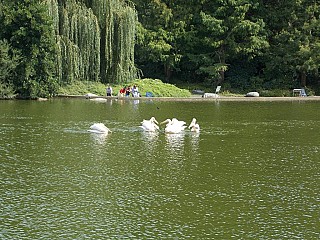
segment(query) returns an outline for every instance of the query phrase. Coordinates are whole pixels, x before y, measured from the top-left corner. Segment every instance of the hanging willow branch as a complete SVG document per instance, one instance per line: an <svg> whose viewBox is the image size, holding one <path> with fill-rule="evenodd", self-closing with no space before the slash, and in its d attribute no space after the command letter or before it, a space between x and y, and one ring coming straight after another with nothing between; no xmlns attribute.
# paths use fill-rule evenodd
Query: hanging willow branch
<svg viewBox="0 0 320 240"><path fill-rule="evenodd" d="M136 77L136 70L134 66L134 47L135 27L137 19L137 14L133 6L129 6L122 0L58 0L46 0L48 7L48 12L52 17L56 35L57 49L57 58L56 71L61 83L67 83L75 80L96 81L118 83L130 81Z"/></svg>
<svg viewBox="0 0 320 240"><path fill-rule="evenodd" d="M113 61L110 69L113 74L109 74L114 78L118 79L118 82L126 82L126 79L132 79L136 77L136 70L134 66L134 47L135 25L131 23L136 23L137 19L135 10L127 5L125 5L114 14L114 28L113 50L112 54L114 61Z"/></svg>

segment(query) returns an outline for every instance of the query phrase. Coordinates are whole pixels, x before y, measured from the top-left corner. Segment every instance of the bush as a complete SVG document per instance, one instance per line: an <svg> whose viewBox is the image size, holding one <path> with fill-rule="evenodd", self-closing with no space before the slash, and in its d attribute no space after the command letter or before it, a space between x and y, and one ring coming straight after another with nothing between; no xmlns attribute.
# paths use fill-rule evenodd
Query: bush
<svg viewBox="0 0 320 240"><path fill-rule="evenodd" d="M292 96L292 91L288 90L276 89L272 90L261 90L259 93L261 97L288 97Z"/></svg>
<svg viewBox="0 0 320 240"><path fill-rule="evenodd" d="M106 91L106 85L103 84L99 82L79 81L73 81L72 83L65 85L61 86L58 91L58 94L65 95L83 95L89 93L91 93L102 96L105 95Z"/></svg>

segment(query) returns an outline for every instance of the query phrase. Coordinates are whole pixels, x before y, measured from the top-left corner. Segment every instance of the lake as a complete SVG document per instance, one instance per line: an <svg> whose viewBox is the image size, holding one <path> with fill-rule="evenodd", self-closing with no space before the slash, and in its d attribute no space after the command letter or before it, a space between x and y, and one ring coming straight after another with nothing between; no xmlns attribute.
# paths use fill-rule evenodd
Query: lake
<svg viewBox="0 0 320 240"><path fill-rule="evenodd" d="M246 102L226 102L222 101L190 102L131 100L109 100L105 102L98 102L85 99L56 99L47 101L0 101L0 212L0 239L320 239L319 215L320 197L320 134L319 101ZM139 126L143 119L149 119L153 116L160 122L166 119L175 117L188 123L196 116L201 128L199 135L186 130L183 134L165 134L161 125L159 134L144 133ZM89 126L100 121L113 131L107 136L88 132Z"/></svg>

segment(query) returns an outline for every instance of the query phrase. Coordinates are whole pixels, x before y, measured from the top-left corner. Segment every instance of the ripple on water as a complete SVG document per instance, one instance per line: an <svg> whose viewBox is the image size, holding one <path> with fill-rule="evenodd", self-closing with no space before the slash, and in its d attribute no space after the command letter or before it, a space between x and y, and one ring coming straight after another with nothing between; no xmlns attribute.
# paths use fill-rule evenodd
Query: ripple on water
<svg viewBox="0 0 320 240"><path fill-rule="evenodd" d="M0 239L78 239L159 238L226 239L230 238L245 239L291 239L295 238L318 239L319 187L318 140L315 136L319 125L317 121L265 120L271 118L262 118L258 121L242 117L230 119L212 114L206 109L202 112L207 115L208 122L202 121L201 131L198 135L188 132L178 135L165 135L162 129L158 134L145 133L139 127L143 113L138 111L145 105L139 102L139 108L129 111L130 116L120 107L109 114L109 107L101 104L90 105L90 116L78 115L78 110L67 116L54 115L53 121L46 117L33 116L29 119L19 119L14 123L1 124L0 137L7 140L0 143L0 172L0 206L1 218ZM107 136L88 133L87 129L98 118L105 119L104 123L113 131ZM189 116L187 107L180 114ZM227 106L221 103L220 110ZM77 102L77 109L83 102ZM161 116L168 114L158 111ZM196 112L199 107L192 107ZM166 108L161 105L161 111Z"/></svg>

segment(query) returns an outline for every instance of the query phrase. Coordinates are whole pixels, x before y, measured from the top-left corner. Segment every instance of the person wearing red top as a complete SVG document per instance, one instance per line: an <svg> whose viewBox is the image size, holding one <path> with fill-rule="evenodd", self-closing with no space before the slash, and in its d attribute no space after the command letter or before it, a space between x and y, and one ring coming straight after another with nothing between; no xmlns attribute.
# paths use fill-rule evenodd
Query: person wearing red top
<svg viewBox="0 0 320 240"><path fill-rule="evenodd" d="M121 98L122 97L123 97L126 91L126 87L122 87L124 88L121 88L119 92Z"/></svg>

